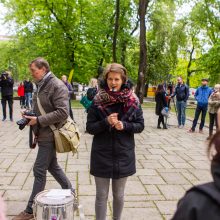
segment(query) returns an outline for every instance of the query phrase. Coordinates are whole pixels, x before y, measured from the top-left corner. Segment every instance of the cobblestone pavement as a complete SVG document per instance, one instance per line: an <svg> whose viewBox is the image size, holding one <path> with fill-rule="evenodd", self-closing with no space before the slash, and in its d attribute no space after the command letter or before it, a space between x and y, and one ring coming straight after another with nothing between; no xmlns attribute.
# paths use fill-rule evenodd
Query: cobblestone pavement
<svg viewBox="0 0 220 220"><path fill-rule="evenodd" d="M187 126L183 129L179 129L174 125L177 123L175 115L171 116L168 123L172 125L168 130L156 129L156 122L157 118L154 113L154 109L145 109L144 114L146 128L142 133L135 136L136 144L137 174L129 178L126 188L125 207L123 213L123 220L151 220L170 219L176 207L177 202L192 185L206 182L211 180L209 169L210 165L206 155L206 145L205 140L208 134L207 130L202 134L196 133L192 134L186 133L192 123L187 121ZM15 111L14 122L6 121L0 123L0 193L6 201L8 220L25 208L28 199L32 188L33 178L32 168L35 160L37 149L31 151L28 147L28 129L26 128L21 132L15 122L20 118L18 102L15 100ZM80 201L83 205L87 219L94 219L94 208L95 190L94 179L89 173L90 147L91 149L92 136L84 133L85 128L86 116L83 109L74 109L73 112L76 120L80 126L82 133L82 139L78 154L74 157L70 154L59 154L58 156L60 163L68 176L77 189ZM47 183L46 188L59 188L59 186L53 178L48 174ZM112 209L112 197L110 195L108 205L108 219L111 219Z"/></svg>

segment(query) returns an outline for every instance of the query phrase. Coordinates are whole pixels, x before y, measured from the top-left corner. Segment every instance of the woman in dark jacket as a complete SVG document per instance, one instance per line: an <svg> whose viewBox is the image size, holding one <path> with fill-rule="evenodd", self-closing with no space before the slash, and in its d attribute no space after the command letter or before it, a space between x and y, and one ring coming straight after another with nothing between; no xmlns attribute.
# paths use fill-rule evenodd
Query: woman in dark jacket
<svg viewBox="0 0 220 220"><path fill-rule="evenodd" d="M165 92L162 84L159 84L157 88L156 95L155 94L156 108L156 115L160 116L158 117L158 121L157 128L160 129L161 129L160 125L162 122L163 128L163 129L167 129L167 127L164 121L164 117L161 112L164 107L167 107L166 94Z"/></svg>
<svg viewBox="0 0 220 220"><path fill-rule="evenodd" d="M143 131L144 127L144 123L143 114L138 99L127 82L127 71L122 65L114 63L108 65L105 70L104 77L104 83L93 100L93 104L89 110L87 120L86 128L88 132L94 136L92 145L91 156L90 173L95 176L96 190L96 201L95 205L96 217L97 220L105 220L106 218L107 202L109 189L110 179L112 179L113 203L113 219L120 220L124 202L124 192L126 181L128 176L132 175L136 172L135 161L135 148L134 133L139 133Z"/></svg>
<svg viewBox="0 0 220 220"><path fill-rule="evenodd" d="M208 150L209 155L213 155L212 147L214 147L215 154L214 155L211 162L211 173L213 177L214 182L212 182L197 186L195 186L189 190L183 198L179 201L178 205L177 210L172 220L220 220L220 131L218 131L213 137L210 142ZM220 119L220 112L219 117Z"/></svg>

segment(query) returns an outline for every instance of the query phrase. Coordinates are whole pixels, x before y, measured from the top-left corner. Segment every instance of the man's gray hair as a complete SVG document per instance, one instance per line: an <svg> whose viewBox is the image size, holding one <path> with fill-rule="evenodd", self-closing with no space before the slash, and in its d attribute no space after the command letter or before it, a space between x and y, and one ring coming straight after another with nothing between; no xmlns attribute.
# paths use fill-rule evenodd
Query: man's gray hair
<svg viewBox="0 0 220 220"><path fill-rule="evenodd" d="M50 67L48 61L43 58L39 57L35 59L30 62L29 67L33 64L35 64L37 68L42 69L44 66L45 68L47 73L48 72L50 71Z"/></svg>

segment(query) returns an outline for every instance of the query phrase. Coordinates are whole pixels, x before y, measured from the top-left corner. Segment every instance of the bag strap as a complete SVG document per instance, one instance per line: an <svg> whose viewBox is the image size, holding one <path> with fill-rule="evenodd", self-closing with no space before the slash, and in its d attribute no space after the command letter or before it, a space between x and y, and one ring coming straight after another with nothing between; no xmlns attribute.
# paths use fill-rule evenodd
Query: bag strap
<svg viewBox="0 0 220 220"><path fill-rule="evenodd" d="M49 126L53 132L57 142L57 147L59 148L59 152L64 152L64 149L62 143L61 137L60 137L58 129L54 126L56 125L51 124L53 125L49 125ZM37 95L37 103L39 110L41 114L42 115L46 115L46 113L41 104L40 100L38 96L38 92Z"/></svg>

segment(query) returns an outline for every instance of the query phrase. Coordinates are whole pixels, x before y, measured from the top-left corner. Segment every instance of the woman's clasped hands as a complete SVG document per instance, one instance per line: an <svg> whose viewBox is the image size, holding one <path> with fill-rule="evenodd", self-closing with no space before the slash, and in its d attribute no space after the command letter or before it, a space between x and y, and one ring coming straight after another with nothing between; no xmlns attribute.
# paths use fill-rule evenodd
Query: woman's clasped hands
<svg viewBox="0 0 220 220"><path fill-rule="evenodd" d="M109 124L113 127L115 127L116 130L122 130L124 129L123 122L118 120L118 113L114 113L110 114L107 118Z"/></svg>

